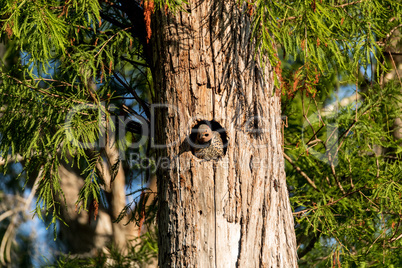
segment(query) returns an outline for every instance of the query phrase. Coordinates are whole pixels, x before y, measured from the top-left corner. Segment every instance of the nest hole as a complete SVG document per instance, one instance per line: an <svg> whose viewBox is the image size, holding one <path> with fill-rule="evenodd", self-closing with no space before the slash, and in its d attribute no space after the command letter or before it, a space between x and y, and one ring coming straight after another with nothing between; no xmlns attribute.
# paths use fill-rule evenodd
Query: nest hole
<svg viewBox="0 0 402 268"><path fill-rule="evenodd" d="M223 128L221 124L214 120L209 121L207 120L199 120L196 125L192 128L191 133L189 136L191 143L192 144L196 142L197 135L198 133L198 129L200 125L205 124L207 125L212 129L210 130L215 131L219 133L222 140L223 146L224 155L226 155L227 148L228 144L228 136L226 131L225 128ZM194 156L194 150L192 147L191 151Z"/></svg>

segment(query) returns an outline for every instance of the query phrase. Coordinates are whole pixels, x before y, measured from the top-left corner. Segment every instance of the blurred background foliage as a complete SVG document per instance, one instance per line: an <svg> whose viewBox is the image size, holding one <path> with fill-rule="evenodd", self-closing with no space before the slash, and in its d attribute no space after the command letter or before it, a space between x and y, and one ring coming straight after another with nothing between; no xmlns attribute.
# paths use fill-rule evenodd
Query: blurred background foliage
<svg viewBox="0 0 402 268"><path fill-rule="evenodd" d="M154 223L157 207L154 180L154 154L146 134L150 120L149 106L154 95L147 46L144 12L149 5L136 1L14 1L8 0L0 10L1 38L0 53L2 58L0 90L1 115L0 122L1 172L0 256L2 265L12 267L46 266L59 267L140 267L156 265L157 241ZM274 66L277 75L276 84L282 95L282 113L287 182L295 218L300 267L402 267L401 150L401 72L402 68L401 33L401 4L397 1L310 1L241 1L252 16L258 56L266 56ZM81 144L105 141L114 133L116 152L104 150L100 146L90 149ZM118 195L108 189L108 184L119 180L121 175L127 195L117 201ZM155 7L176 9L187 2L169 1L155 1ZM88 104L72 116L71 125L66 125L65 119L74 106ZM115 245L121 233L128 242L123 251ZM72 144L67 128L73 130L80 143ZM32 220L32 210L44 221ZM119 219L120 228L112 228L114 219ZM149 161L145 168L140 165L141 161ZM52 226L54 233L43 230ZM124 226L137 226L129 230Z"/></svg>

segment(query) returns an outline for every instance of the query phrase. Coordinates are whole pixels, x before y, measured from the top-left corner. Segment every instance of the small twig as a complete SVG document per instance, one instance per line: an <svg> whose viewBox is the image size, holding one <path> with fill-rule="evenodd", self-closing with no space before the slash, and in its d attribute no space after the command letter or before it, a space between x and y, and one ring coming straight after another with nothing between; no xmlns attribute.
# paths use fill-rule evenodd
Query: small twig
<svg viewBox="0 0 402 268"><path fill-rule="evenodd" d="M379 238L385 234L385 233L389 228L385 229L384 230L382 233L383 234L378 235L378 236L375 240L370 246L368 250L367 250L365 254L367 255L370 250Z"/></svg>
<svg viewBox="0 0 402 268"><path fill-rule="evenodd" d="M402 52L398 52L386 51L387 52L393 55L398 55L396 56L400 55L398 56L402 55Z"/></svg>
<svg viewBox="0 0 402 268"><path fill-rule="evenodd" d="M401 233L398 237L394 238L393 237L390 241L389 239L389 242L393 242L400 239L401 237L402 239L402 235Z"/></svg>
<svg viewBox="0 0 402 268"><path fill-rule="evenodd" d="M323 125L324 126L326 125L323 119L322 120L321 112L319 108L316 100L314 96L313 98L314 104L315 104L318 115L319 118Z"/></svg>
<svg viewBox="0 0 402 268"><path fill-rule="evenodd" d="M7 74L3 73L0 73L3 75L15 81L19 84L21 84L29 88L36 90L36 91L41 93L52 97L64 99L72 102L84 104L88 104L86 102L69 98L64 96L48 92L28 84L27 84L20 80Z"/></svg>
<svg viewBox="0 0 402 268"><path fill-rule="evenodd" d="M333 7L335 8L344 8L344 7L360 3L364 2L364 0L359 0L361 1L350 2L352 3L346 3L341 5L337 5ZM300 18L303 16L301 15L297 16L294 16L278 20L277 22L280 23L280 22L293 20L299 18Z"/></svg>
<svg viewBox="0 0 402 268"><path fill-rule="evenodd" d="M148 118L150 118L150 111L148 106L145 102L145 101L140 98L136 92L119 77L117 73L113 72L114 76L124 88L132 94L135 98L139 104L140 104Z"/></svg>
<svg viewBox="0 0 402 268"><path fill-rule="evenodd" d="M148 64L133 60L129 59L125 57L122 57L120 58L132 64L133 65L138 65L144 67L149 68ZM142 72L144 76L146 75Z"/></svg>
<svg viewBox="0 0 402 268"><path fill-rule="evenodd" d="M308 123L313 132L313 134L309 141L310 141L314 138L313 137L317 140L318 140L317 134L324 126L324 125L320 127L317 131L315 131L313 126L309 120L307 116L311 102L309 103L306 112L305 110L304 103L304 99L302 96L302 102L303 116ZM324 146L325 148L325 145Z"/></svg>
<svg viewBox="0 0 402 268"><path fill-rule="evenodd" d="M400 24L398 25L392 29L391 30L386 36L385 39L389 39L389 38L398 28L402 27L402 24Z"/></svg>
<svg viewBox="0 0 402 268"><path fill-rule="evenodd" d="M297 215L306 213L312 211L316 210L311 208L309 209L307 209L296 212L291 213L296 216Z"/></svg>
<svg viewBox="0 0 402 268"><path fill-rule="evenodd" d="M332 186L328 176L325 177L325 178L328 184L329 188L332 188Z"/></svg>
<svg viewBox="0 0 402 268"><path fill-rule="evenodd" d="M359 68L357 64L357 69L356 82L355 97L356 95L355 102L355 122L359 121L358 120L358 106L357 108L358 102L358 82Z"/></svg>
<svg viewBox="0 0 402 268"><path fill-rule="evenodd" d="M125 28L119 31L110 37L102 46L99 51L95 54L94 58L96 58L101 52L104 48L111 40L112 39L122 31L124 31L128 30L132 28L132 26Z"/></svg>
<svg viewBox="0 0 402 268"><path fill-rule="evenodd" d="M373 151L374 153L374 155L376 158L377 172L376 177L379 178L380 174L380 166L376 151L368 144L369 149Z"/></svg>
<svg viewBox="0 0 402 268"><path fill-rule="evenodd" d="M337 127L335 127L331 134L330 134L325 142L325 145L327 145L332 136L335 134L335 130L336 132L339 128L339 126Z"/></svg>
<svg viewBox="0 0 402 268"><path fill-rule="evenodd" d="M312 140L305 144L308 145L313 145L309 147L309 149L315 146L319 143L320 143L324 142L320 139L316 139Z"/></svg>
<svg viewBox="0 0 402 268"><path fill-rule="evenodd" d="M371 203L379 210L381 209L370 199L361 192L360 189L358 190L361 195L362 195Z"/></svg>
<svg viewBox="0 0 402 268"><path fill-rule="evenodd" d="M366 187L364 186L357 190L350 192L344 195L338 199L332 202L330 202L326 204L323 206L321 207L329 206L333 205L337 203L348 196L353 194L357 192L361 192L360 190ZM303 211L294 212L293 215L297 215L302 214L306 212L313 211L317 210L319 208L308 208L310 209L301 210Z"/></svg>
<svg viewBox="0 0 402 268"><path fill-rule="evenodd" d="M400 85L402 86L401 78L399 74L398 69L394 61L392 54L389 52L388 52L392 61L393 65L395 69L395 71L397 75Z"/></svg>
<svg viewBox="0 0 402 268"><path fill-rule="evenodd" d="M311 222L307 216L306 218L307 220L313 228L314 230L314 226ZM320 229L316 228L317 231L322 232Z"/></svg>
<svg viewBox="0 0 402 268"><path fill-rule="evenodd" d="M327 156L328 154L328 159L330 163L331 171L334 177L338 187L342 192L344 194L346 193L341 184L336 173L335 168L333 162L333 160L329 151L328 150Z"/></svg>
<svg viewBox="0 0 402 268"><path fill-rule="evenodd" d="M333 236L342 247L346 248L338 238L332 231L333 230L329 229L328 230ZM321 223L324 227L325 225L319 217L318 219ZM324 218L325 220L327 219L325 218Z"/></svg>
<svg viewBox="0 0 402 268"><path fill-rule="evenodd" d="M53 79L43 78L39 78L37 79L33 79L33 81L43 81L56 82L60 82L58 83L66 85L68 86L75 87L74 85L67 82ZM29 80L24 80L27 81L31 81Z"/></svg>
<svg viewBox="0 0 402 268"><path fill-rule="evenodd" d="M344 140L343 136L344 137L346 138L349 133L354 125L356 124L356 121L354 121L349 127L349 128L342 133L338 140L338 142L341 138L342 139L341 142L337 148L337 150L336 150L334 155L335 157L338 153L338 152L344 141ZM334 143L330 149L328 150L331 151L333 147L334 146L338 143Z"/></svg>
<svg viewBox="0 0 402 268"><path fill-rule="evenodd" d="M350 174L352 174L352 170L351 163L349 157L346 157L347 160L349 164L350 179L350 182L351 188L354 188L354 185L352 177L354 177Z"/></svg>
<svg viewBox="0 0 402 268"><path fill-rule="evenodd" d="M393 236L387 241L392 242L396 240L393 240L398 231L401 221L401 214L399 217L398 224L393 235ZM399 236L402 237L402 234ZM397 237L396 239L398 239Z"/></svg>
<svg viewBox="0 0 402 268"><path fill-rule="evenodd" d="M279 23L284 21L293 20L297 18L303 17L301 15L299 16L294 16L282 19L278 20Z"/></svg>
<svg viewBox="0 0 402 268"><path fill-rule="evenodd" d="M285 152L284 154L284 158L299 172L308 182L315 190L318 190L317 187L312 179L309 178L307 174L302 171L292 160Z"/></svg>
<svg viewBox="0 0 402 268"><path fill-rule="evenodd" d="M352 3L347 3L340 5L333 6L336 8L342 8L347 6L356 4L364 2L364 0L359 0L361 1L350 2Z"/></svg>
<svg viewBox="0 0 402 268"><path fill-rule="evenodd" d="M325 125L325 124L320 127L317 131L314 131L314 129L311 125L309 121L310 126L311 126L314 133L313 134L309 141L306 142L307 146L311 141L316 141L318 140L322 142L321 140L317 138L317 135ZM309 120L307 119L306 119L307 121ZM312 139L315 138L314 140Z"/></svg>

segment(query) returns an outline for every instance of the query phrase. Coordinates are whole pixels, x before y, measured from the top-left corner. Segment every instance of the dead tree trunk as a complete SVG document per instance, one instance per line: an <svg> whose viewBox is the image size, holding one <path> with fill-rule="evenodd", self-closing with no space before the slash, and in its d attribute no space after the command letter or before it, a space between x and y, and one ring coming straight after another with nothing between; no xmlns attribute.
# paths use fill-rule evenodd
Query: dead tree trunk
<svg viewBox="0 0 402 268"><path fill-rule="evenodd" d="M186 12L171 13L163 11L155 13L152 22L152 36L151 43L154 61L153 72L156 95L153 103L164 105L155 107L155 145L159 147L158 196L160 204L158 219L159 233L159 267L297 267L296 243L293 218L286 184L282 146L280 98L274 87L272 66L266 63L264 69L255 56L255 47L251 35L252 30L246 9L239 8L237 1L189 1ZM221 126L225 129L228 142L225 158L219 160L203 161L195 157L185 144L191 130L200 120L210 121L215 129ZM163 166L167 158L169 166Z"/></svg>

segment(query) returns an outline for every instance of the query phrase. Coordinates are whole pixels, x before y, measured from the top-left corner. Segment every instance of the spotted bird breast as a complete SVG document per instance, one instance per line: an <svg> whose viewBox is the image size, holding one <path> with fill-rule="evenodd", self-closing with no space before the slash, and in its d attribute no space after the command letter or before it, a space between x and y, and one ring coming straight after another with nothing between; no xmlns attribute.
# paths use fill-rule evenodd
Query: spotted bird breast
<svg viewBox="0 0 402 268"><path fill-rule="evenodd" d="M205 144L201 144L199 145L203 147L201 148L195 148L194 152L195 156L201 159L207 160L218 159L219 157L223 157L224 154L223 149L223 143L219 133L215 131L213 131L213 137L209 143Z"/></svg>

